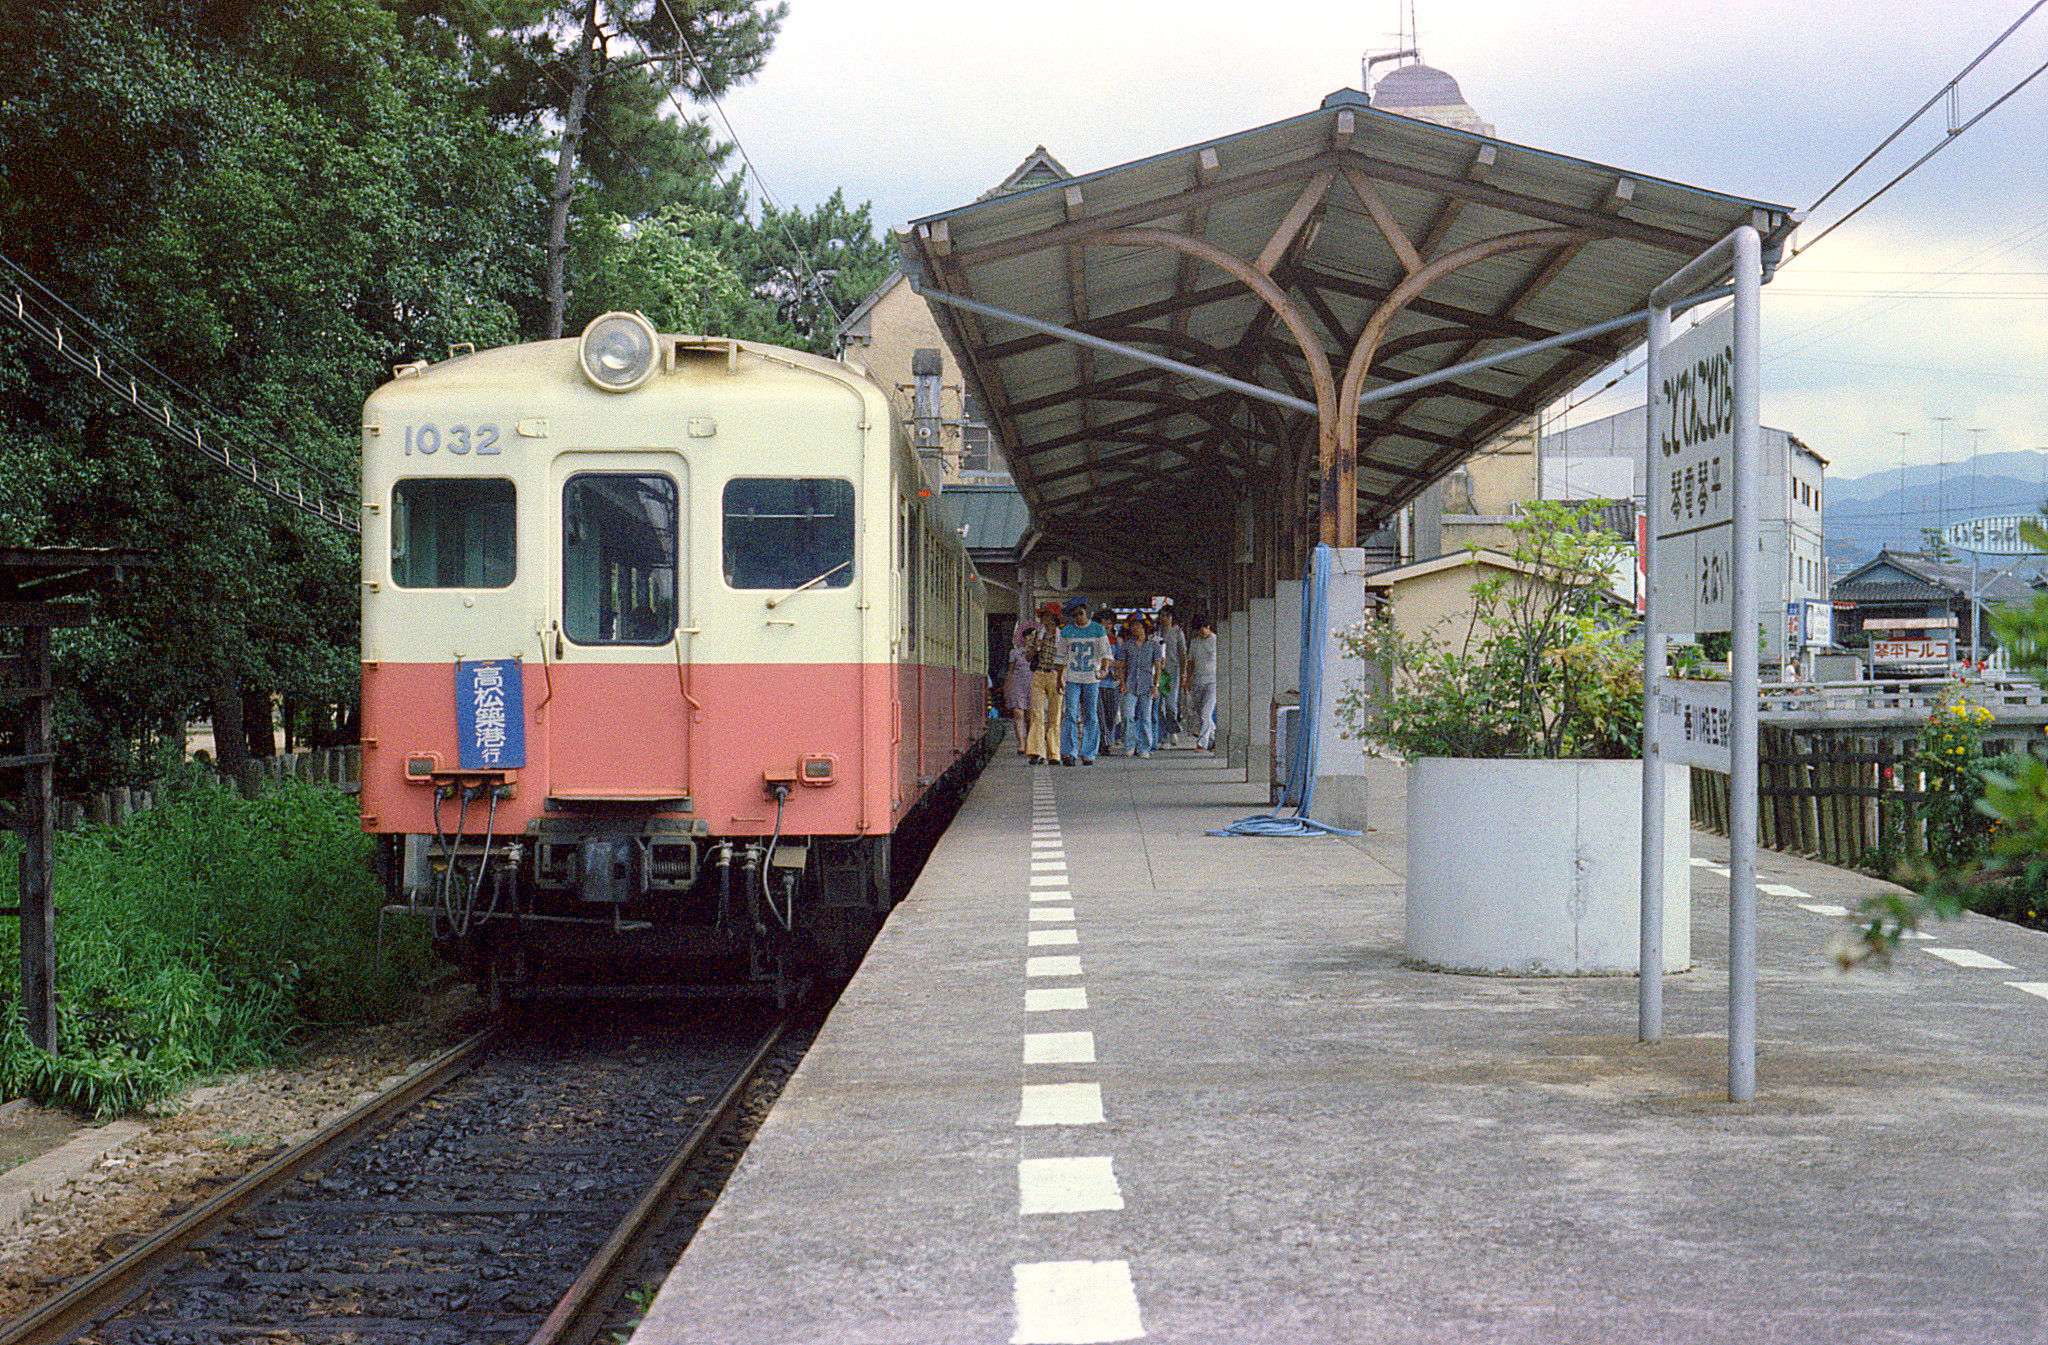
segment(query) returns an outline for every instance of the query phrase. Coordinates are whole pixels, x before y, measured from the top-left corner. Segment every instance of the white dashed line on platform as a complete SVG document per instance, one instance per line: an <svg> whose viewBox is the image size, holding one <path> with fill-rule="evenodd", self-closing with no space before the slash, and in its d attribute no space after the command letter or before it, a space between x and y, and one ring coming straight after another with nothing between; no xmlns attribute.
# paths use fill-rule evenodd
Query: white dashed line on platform
<svg viewBox="0 0 2048 1345"><path fill-rule="evenodd" d="M1073 1213L1120 1210L1125 1207L1109 1156L1026 1158L1018 1163L1020 1214Z"/></svg>
<svg viewBox="0 0 2048 1345"><path fill-rule="evenodd" d="M1027 988L1025 995L1025 1008L1026 1012L1083 1011L1089 1008L1087 993L1084 987L1049 987L1045 988Z"/></svg>
<svg viewBox="0 0 2048 1345"><path fill-rule="evenodd" d="M1092 1031L1072 1031L1068 1032L1026 1033L1023 1045L1023 1062L1027 1064L1087 1064L1097 1062Z"/></svg>
<svg viewBox="0 0 2048 1345"><path fill-rule="evenodd" d="M1034 906L1028 912L1030 922L1045 923L1071 922L1074 918L1074 911L1072 907Z"/></svg>
<svg viewBox="0 0 2048 1345"><path fill-rule="evenodd" d="M1100 1345L1143 1338L1143 1330L1128 1261L1068 1261L1019 1264L1013 1268L1017 1327L1010 1345Z"/></svg>
<svg viewBox="0 0 2048 1345"><path fill-rule="evenodd" d="M1810 899L1812 895L1799 888L1783 884L1759 882L1757 886L1759 891L1771 895L1798 899L1803 898Z"/></svg>
<svg viewBox="0 0 2048 1345"><path fill-rule="evenodd" d="M1067 880L1064 874L1034 874L1030 878L1030 884L1035 887L1054 886L1064 886Z"/></svg>
<svg viewBox="0 0 2048 1345"><path fill-rule="evenodd" d="M1021 1088L1018 1127L1103 1124L1102 1090L1098 1083L1024 1084Z"/></svg>
<svg viewBox="0 0 2048 1345"><path fill-rule="evenodd" d="M1047 955L1027 957L1026 962L1026 977L1043 977L1076 976L1083 974L1080 956L1074 955L1060 956Z"/></svg>
<svg viewBox="0 0 2048 1345"><path fill-rule="evenodd" d="M1034 857L1031 867L1034 872L1065 872L1067 867L1063 859L1057 860Z"/></svg>
<svg viewBox="0 0 2048 1345"><path fill-rule="evenodd" d="M2048 982L2006 982L2005 984L2023 992L2044 999L2048 999Z"/></svg>
<svg viewBox="0 0 2048 1345"><path fill-rule="evenodd" d="M1800 902L1800 908L1810 912L1827 917L1840 918L1848 915L1847 908L1839 905L1820 903Z"/></svg>
<svg viewBox="0 0 2048 1345"><path fill-rule="evenodd" d="M1689 858L1690 864L1695 867L1711 867L1713 862L1703 857L1693 856Z"/></svg>
<svg viewBox="0 0 2048 1345"><path fill-rule="evenodd" d="M1063 887L1043 889L1034 891L1029 895L1032 903L1046 902L1059 903L1071 902L1073 898L1070 889Z"/></svg>
<svg viewBox="0 0 2048 1345"><path fill-rule="evenodd" d="M1956 948L1928 948L1923 951L1959 966L1978 969L2011 970L2011 965L1996 958L1973 950Z"/></svg>
<svg viewBox="0 0 2048 1345"><path fill-rule="evenodd" d="M1070 928L1063 929L1033 929L1028 931L1027 944L1033 947L1070 946L1078 944L1078 931Z"/></svg>

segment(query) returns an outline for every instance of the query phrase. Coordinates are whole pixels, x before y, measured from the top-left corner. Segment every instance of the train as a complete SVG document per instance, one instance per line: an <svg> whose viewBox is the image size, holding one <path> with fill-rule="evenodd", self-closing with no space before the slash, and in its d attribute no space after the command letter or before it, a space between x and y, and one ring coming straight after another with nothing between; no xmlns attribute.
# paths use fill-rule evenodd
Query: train
<svg viewBox="0 0 2048 1345"><path fill-rule="evenodd" d="M757 994L792 999L814 976L845 976L893 903L892 862L937 806L958 794L991 748L985 590L912 445L893 397L854 365L800 351L729 337L663 334L638 313L601 314L578 337L452 352L446 361L405 364L365 400L362 422L362 828L378 838L390 905L430 920L435 947L504 1006L555 995Z"/></svg>

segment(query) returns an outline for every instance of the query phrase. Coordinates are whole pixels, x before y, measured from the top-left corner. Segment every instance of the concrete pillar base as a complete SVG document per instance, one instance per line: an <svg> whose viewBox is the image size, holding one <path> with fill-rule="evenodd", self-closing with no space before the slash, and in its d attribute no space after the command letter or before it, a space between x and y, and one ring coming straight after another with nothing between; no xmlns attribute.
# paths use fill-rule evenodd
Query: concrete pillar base
<svg viewBox="0 0 2048 1345"><path fill-rule="evenodd" d="M1359 775L1317 775L1311 814L1315 820L1334 826L1362 832L1367 829L1369 814L1368 786L1366 777Z"/></svg>

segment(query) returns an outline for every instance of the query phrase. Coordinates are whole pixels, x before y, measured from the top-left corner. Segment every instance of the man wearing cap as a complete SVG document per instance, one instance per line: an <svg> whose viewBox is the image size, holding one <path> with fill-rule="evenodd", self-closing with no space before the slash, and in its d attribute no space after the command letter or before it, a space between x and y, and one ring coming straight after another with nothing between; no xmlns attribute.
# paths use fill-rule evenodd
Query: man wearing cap
<svg viewBox="0 0 2048 1345"><path fill-rule="evenodd" d="M1112 648L1105 628L1092 620L1087 602L1078 598L1065 604L1067 623L1061 630L1058 644L1060 661L1064 669L1064 711L1060 734L1062 765L1092 764L1099 748L1098 685L1112 658Z"/></svg>
<svg viewBox="0 0 2048 1345"><path fill-rule="evenodd" d="M1058 646L1062 612L1060 603L1048 601L1038 611L1039 620L1027 634L1024 645L1031 672L1026 750L1029 762L1034 765L1058 760L1061 750L1061 666Z"/></svg>

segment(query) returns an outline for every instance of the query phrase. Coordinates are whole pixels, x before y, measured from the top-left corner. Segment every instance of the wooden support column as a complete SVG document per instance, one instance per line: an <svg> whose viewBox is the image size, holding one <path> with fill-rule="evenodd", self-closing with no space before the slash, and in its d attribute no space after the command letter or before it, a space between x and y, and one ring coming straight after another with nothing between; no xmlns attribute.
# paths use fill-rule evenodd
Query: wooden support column
<svg viewBox="0 0 2048 1345"><path fill-rule="evenodd" d="M28 694L21 703L23 754L21 833L24 845L20 878L20 966L24 1022L31 1043L47 1052L56 1046L54 901L53 702L51 693L50 626L38 624L21 627L24 649L21 670Z"/></svg>
<svg viewBox="0 0 2048 1345"><path fill-rule="evenodd" d="M1328 430L1338 439L1334 447L1324 444L1323 513L1328 520L1333 490L1340 496L1340 506L1350 525L1343 535L1355 539L1358 435L1358 406L1367 372L1393 319L1439 279L1463 267L1516 250L1545 247L1563 247L1591 240L1585 231L1551 230L1522 231L1485 240L1428 262L1395 287L1377 307L1356 342L1338 388L1336 402L1341 410ZM1332 545L1356 545L1354 539ZM1325 541L1330 539L1326 522Z"/></svg>
<svg viewBox="0 0 2048 1345"><path fill-rule="evenodd" d="M1162 229L1138 228L1105 232L1088 241L1104 245L1168 247L1218 266L1246 285L1265 302L1288 329L1310 370L1317 408L1319 459L1325 466L1322 527L1323 539L1339 546L1355 545L1355 506L1333 510L1331 472L1336 470L1340 449L1337 383L1329 358L1301 312L1266 272L1215 245ZM1349 505L1355 493L1356 433L1349 437L1352 464L1343 501Z"/></svg>

